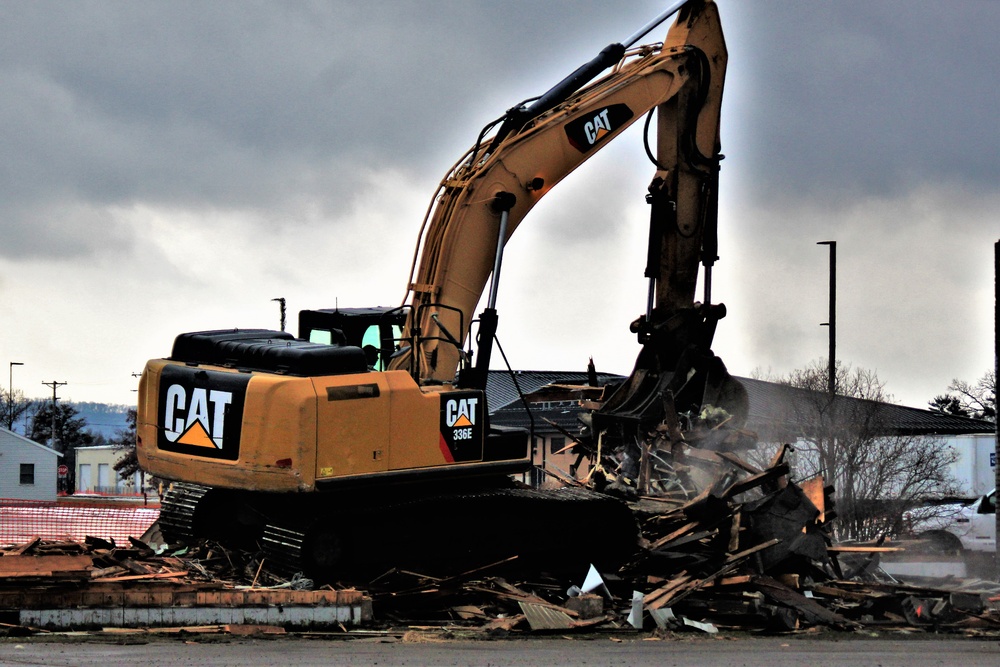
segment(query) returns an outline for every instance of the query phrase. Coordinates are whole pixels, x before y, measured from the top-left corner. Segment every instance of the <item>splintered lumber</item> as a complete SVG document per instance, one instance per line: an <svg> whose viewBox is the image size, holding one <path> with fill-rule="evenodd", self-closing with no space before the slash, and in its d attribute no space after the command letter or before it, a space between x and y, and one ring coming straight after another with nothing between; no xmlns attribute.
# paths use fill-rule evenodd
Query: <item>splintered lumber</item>
<svg viewBox="0 0 1000 667"><path fill-rule="evenodd" d="M770 577L762 576L753 578L753 585L760 591L770 598L781 604L794 609L800 613L803 619L811 623L823 623L843 627L856 627L860 625L826 608L814 599L810 599Z"/></svg>
<svg viewBox="0 0 1000 667"><path fill-rule="evenodd" d="M667 535L657 540L649 545L649 550L655 550L668 544L674 540L683 536L692 531L701 524L698 522L689 522Z"/></svg>
<svg viewBox="0 0 1000 667"><path fill-rule="evenodd" d="M676 547L699 541L717 534L717 530L713 529L709 529L696 532L673 536L671 540L657 540L658 544L655 548L651 545L650 550L664 549L668 546L676 548Z"/></svg>
<svg viewBox="0 0 1000 667"><path fill-rule="evenodd" d="M752 475L760 474L762 471L754 466L746 462L741 458L730 452L724 452L720 451L715 453L721 458L727 461L738 468L739 468Z"/></svg>
<svg viewBox="0 0 1000 667"><path fill-rule="evenodd" d="M872 600L882 597L889 597L890 594L882 591L866 590L865 589L854 591L846 590L835 585L827 584L814 584L807 587L814 593L833 598L856 601Z"/></svg>
<svg viewBox="0 0 1000 667"><path fill-rule="evenodd" d="M41 543L41 537L35 536L27 542L4 555L9 556L17 556L22 555L32 550Z"/></svg>
<svg viewBox="0 0 1000 667"><path fill-rule="evenodd" d="M643 601L645 608L650 609L659 609L672 599L672 597L675 593L689 585L692 580L691 576L682 572L679 576L672 580L662 587L644 596Z"/></svg>
<svg viewBox="0 0 1000 667"><path fill-rule="evenodd" d="M178 579L189 575L188 571L168 571L166 572L152 573L132 575L112 576L101 577L99 581L106 582L148 581L150 580Z"/></svg>
<svg viewBox="0 0 1000 667"><path fill-rule="evenodd" d="M767 470L745 478L734 483L725 490L722 495L723 498L730 498L750 490L769 483L777 483L777 481L789 473L790 468L787 463L782 463Z"/></svg>
<svg viewBox="0 0 1000 667"><path fill-rule="evenodd" d="M467 590L518 603L519 605L526 604L541 608L546 608L559 611L572 618L578 618L579 614L574 611L552 603L500 580L493 581L501 590L490 588L485 586L471 585L466 586Z"/></svg>
<svg viewBox="0 0 1000 667"><path fill-rule="evenodd" d="M728 563L712 574L702 579L689 579L685 581L675 580L677 585L668 585L648 596L644 597L643 602L647 609L658 609L671 604L676 604L695 591L699 590L713 583L732 571L738 563ZM646 598L651 598L648 604ZM661 591L665 592L658 595Z"/></svg>
<svg viewBox="0 0 1000 667"><path fill-rule="evenodd" d="M776 545L782 541L776 537L772 539L758 544L743 551L729 555L726 560L729 563L744 559L753 554Z"/></svg>

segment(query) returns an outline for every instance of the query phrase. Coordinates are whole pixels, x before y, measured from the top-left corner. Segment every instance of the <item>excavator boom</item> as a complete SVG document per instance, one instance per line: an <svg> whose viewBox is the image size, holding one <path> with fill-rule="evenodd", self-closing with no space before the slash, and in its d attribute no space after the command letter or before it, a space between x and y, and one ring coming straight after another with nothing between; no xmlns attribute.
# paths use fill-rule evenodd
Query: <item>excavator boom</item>
<svg viewBox="0 0 1000 667"><path fill-rule="evenodd" d="M466 342L476 307L494 270L497 254L535 204L559 182L650 110L658 109L656 157L658 187L669 194L678 233L656 250L655 305L691 303L697 278L702 238L714 236L720 112L727 53L716 7L712 2L695 1L683 5L663 44L627 49L619 43L612 45L529 107L519 107L508 113L495 137L478 141L441 181L435 204L417 245L422 249L417 275L409 287L412 310L403 334L405 347L390 368L408 370L423 383L452 383L463 356L457 341ZM612 72L581 89L568 91L584 76L613 64ZM505 235L500 239L500 222L506 213ZM498 196L507 200L506 208L497 206Z"/></svg>

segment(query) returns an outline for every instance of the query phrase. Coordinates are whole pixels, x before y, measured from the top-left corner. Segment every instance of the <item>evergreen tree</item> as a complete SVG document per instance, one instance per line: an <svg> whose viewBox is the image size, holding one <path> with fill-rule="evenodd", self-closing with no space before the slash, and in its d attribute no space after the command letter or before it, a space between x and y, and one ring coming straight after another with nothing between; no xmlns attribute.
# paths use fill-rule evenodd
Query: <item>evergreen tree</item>
<svg viewBox="0 0 1000 667"><path fill-rule="evenodd" d="M94 437L86 428L86 421L78 416L77 410L67 403L56 403L53 409L53 402L48 401L40 405L32 420L30 432L28 436L31 440L50 447L64 455L60 462L68 467L70 472L65 481L64 491L71 492L75 487L75 448L93 445Z"/></svg>

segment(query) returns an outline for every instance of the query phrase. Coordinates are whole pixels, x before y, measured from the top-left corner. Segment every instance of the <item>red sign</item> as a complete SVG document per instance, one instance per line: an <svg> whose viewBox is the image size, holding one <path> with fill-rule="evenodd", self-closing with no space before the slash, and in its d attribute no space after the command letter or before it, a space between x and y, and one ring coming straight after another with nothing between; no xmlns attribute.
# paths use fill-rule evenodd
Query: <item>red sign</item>
<svg viewBox="0 0 1000 667"><path fill-rule="evenodd" d="M67 476L69 471L68 466L64 465L59 465L57 469L58 475L61 476Z"/></svg>

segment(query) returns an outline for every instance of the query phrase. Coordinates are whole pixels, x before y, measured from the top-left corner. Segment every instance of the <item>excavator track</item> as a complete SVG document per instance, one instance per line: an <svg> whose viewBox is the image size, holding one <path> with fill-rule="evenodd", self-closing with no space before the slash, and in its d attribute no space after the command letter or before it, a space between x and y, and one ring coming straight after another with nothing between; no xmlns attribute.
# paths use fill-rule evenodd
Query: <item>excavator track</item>
<svg viewBox="0 0 1000 667"><path fill-rule="evenodd" d="M261 549L268 567L287 574L301 573L318 581L363 581L393 568L410 569L432 575L445 575L511 559L514 566L547 571L577 571L591 563L614 569L633 555L638 532L631 510L620 500L581 487L550 490L497 487L440 490L424 487L374 494L329 493L317 494L271 494L229 491L182 483L174 485L163 500L160 523L166 541L174 543L205 537L236 548Z"/></svg>
<svg viewBox="0 0 1000 667"><path fill-rule="evenodd" d="M161 501L161 508L159 518L159 526L164 538L169 542L184 542L189 541L197 537L195 522L196 512L204 497L212 490L208 487L186 483L177 482L171 485Z"/></svg>
<svg viewBox="0 0 1000 667"><path fill-rule="evenodd" d="M300 520L284 524L277 522L265 526L261 543L270 567L289 573L300 572L319 581L343 577L364 579L394 568L413 569L429 574L443 575L516 557L517 565L551 571L577 571L592 562L615 568L633 554L638 530L629 508L620 501L586 489L537 490L533 489L493 489L410 498L371 504L362 510L325 512L308 526Z"/></svg>

